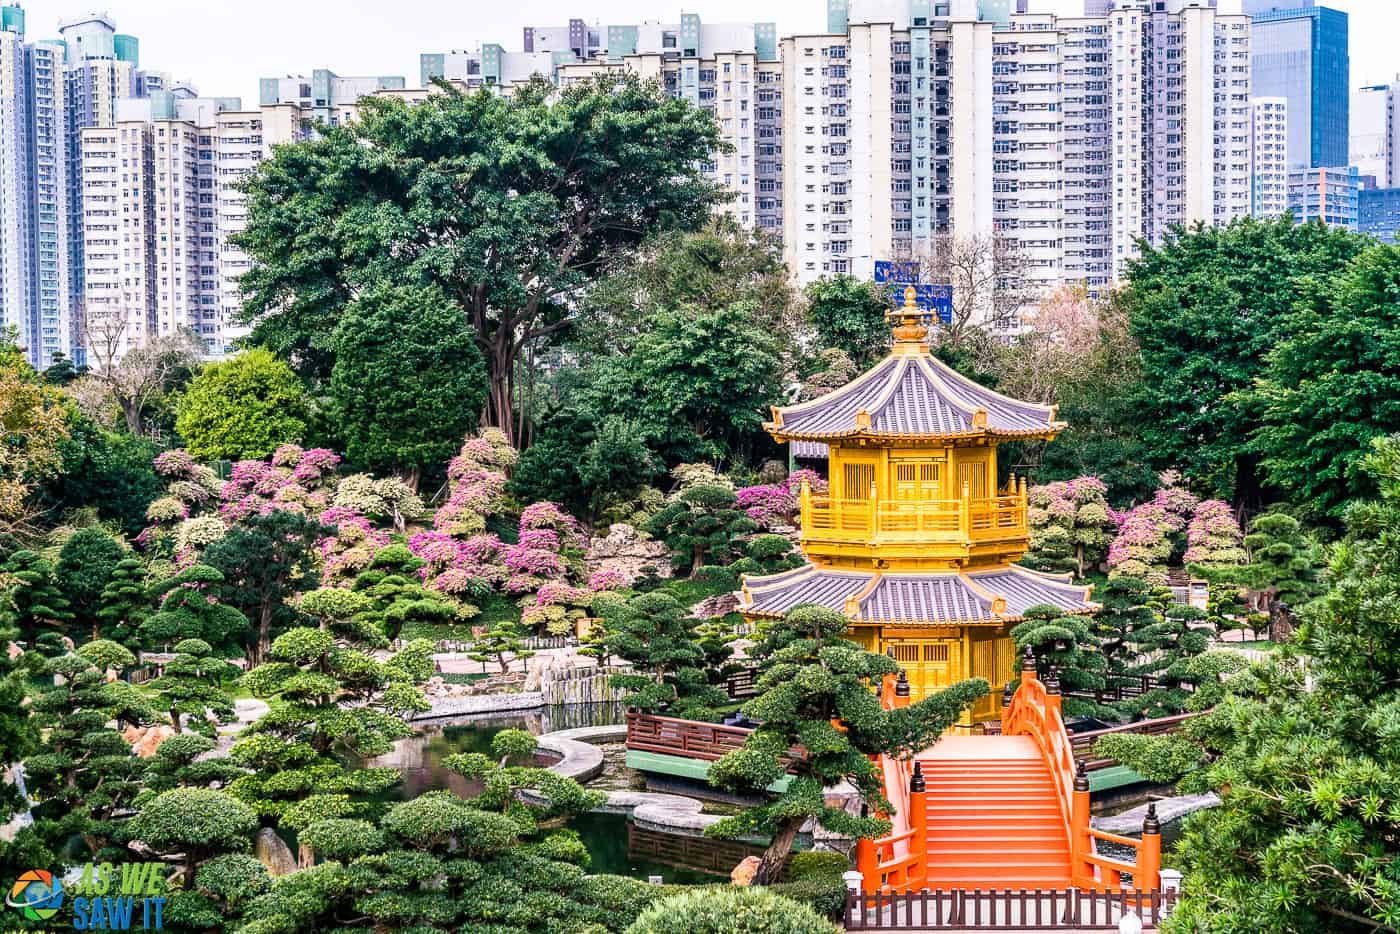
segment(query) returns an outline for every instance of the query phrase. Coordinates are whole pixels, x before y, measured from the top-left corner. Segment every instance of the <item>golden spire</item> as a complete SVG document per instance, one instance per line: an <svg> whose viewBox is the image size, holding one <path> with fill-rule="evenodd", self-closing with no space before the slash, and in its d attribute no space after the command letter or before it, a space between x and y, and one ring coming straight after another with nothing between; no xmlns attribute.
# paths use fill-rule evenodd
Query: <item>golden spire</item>
<svg viewBox="0 0 1400 934"><path fill-rule="evenodd" d="M917 290L911 285L904 289L904 305L900 308L887 312L885 317L893 323L892 331L897 351L902 350L918 352L921 348L926 350L926 341L929 328L921 322L927 313L916 305Z"/></svg>

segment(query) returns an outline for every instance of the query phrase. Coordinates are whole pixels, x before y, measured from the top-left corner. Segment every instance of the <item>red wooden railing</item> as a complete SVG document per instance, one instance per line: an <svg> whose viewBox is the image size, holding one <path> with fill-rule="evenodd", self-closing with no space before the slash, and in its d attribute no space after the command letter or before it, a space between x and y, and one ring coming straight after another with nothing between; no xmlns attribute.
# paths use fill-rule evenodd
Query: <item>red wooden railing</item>
<svg viewBox="0 0 1400 934"><path fill-rule="evenodd" d="M627 729L626 749L635 750L709 761L717 760L729 752L742 747L753 730L745 728L649 714L629 709L626 715ZM788 751L787 758L794 761L805 757L806 751L800 747L793 747Z"/></svg>
<svg viewBox="0 0 1400 934"><path fill-rule="evenodd" d="M1071 881L1076 886L1110 891L1122 888L1125 875L1131 876L1138 888L1150 887L1156 882L1160 869L1160 833L1144 833L1140 840L1108 833L1091 828L1089 818L1089 787L1087 771L1077 764L1074 745L1064 725L1058 688L1050 689L1038 678L1032 664L1022 671L1021 685L1003 716L1002 730L1005 735L1028 735L1037 743L1050 770L1071 850ZM1098 841L1115 843L1132 849L1135 855L1133 863L1097 853Z"/></svg>

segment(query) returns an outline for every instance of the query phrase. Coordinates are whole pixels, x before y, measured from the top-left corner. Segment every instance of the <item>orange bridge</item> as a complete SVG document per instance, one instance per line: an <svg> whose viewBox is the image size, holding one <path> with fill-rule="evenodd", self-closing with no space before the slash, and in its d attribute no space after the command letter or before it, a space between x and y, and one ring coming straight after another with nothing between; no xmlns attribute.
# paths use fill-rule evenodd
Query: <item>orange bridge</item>
<svg viewBox="0 0 1400 934"><path fill-rule="evenodd" d="M908 760L881 756L886 795L894 807L892 834L881 839L858 841L856 866L865 892L907 892L928 889L1060 889L1073 887L1111 891L1123 889L1130 876L1135 889L1156 889L1160 867L1160 829L1151 809L1140 841L1090 828L1090 784L1082 763L1077 764L1063 718L1057 684L1041 682L1032 667L1023 670L1020 688L1002 711L1002 735L949 736ZM887 710L910 703L908 688L890 676L882 687L881 700ZM1098 852L1101 843L1117 844L1120 851L1134 851L1133 862Z"/></svg>

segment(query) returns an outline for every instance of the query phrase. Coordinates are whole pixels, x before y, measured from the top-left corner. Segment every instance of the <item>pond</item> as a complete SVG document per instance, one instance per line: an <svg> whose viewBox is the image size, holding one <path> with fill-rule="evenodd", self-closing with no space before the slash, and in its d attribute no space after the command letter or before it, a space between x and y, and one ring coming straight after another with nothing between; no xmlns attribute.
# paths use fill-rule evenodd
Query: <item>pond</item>
<svg viewBox="0 0 1400 934"><path fill-rule="evenodd" d="M442 762L451 755L464 752L490 753L491 740L504 729L523 729L535 735L575 727L625 723L625 711L618 705L593 704L564 706L516 713L425 721L417 724L418 734L397 744L394 752L364 764L398 769L403 781L388 792L388 800L408 800L434 789L446 789L467 798L479 793L482 786L450 771ZM577 816L567 825L577 832L592 858L590 871L643 878L658 874L666 883L697 884L726 880L731 869L747 855L760 855L763 849L749 844L669 834L638 827L625 815L590 813ZM543 766L555 761L552 756L542 755L536 760Z"/></svg>

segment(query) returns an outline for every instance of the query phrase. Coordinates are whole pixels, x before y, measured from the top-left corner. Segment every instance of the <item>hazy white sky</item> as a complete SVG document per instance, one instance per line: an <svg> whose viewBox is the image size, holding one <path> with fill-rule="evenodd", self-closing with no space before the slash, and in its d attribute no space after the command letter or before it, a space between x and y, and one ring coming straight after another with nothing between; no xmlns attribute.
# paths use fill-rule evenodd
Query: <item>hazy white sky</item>
<svg viewBox="0 0 1400 934"><path fill-rule="evenodd" d="M418 53L472 47L492 40L513 51L521 47L521 28L526 25L563 25L571 16L603 24L678 20L681 12L696 12L709 22L776 20L780 34L824 29L826 0L685 0L453 0L19 0L26 10L29 38L56 35L58 20L99 9L110 13L119 31L140 37L142 65L193 82L202 94L243 97L246 104L256 103L258 77L308 73L321 66L343 74L402 74L412 87L418 83ZM1384 81L1400 72L1400 0L1324 0L1329 5L1349 12L1353 86ZM1032 8L1074 12L1082 10L1082 0L1032 0Z"/></svg>

